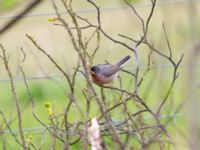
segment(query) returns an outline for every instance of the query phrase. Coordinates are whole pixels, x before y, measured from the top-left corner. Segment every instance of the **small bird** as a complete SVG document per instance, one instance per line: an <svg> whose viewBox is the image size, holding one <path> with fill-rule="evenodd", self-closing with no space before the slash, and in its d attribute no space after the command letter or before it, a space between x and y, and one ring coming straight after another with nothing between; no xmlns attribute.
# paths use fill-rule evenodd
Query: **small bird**
<svg viewBox="0 0 200 150"><path fill-rule="evenodd" d="M130 56L129 55L125 57L117 63L115 64L110 64L96 65L91 67L90 72L93 82L100 85L111 83L115 78L117 76L117 72L122 68L121 66L130 59Z"/></svg>

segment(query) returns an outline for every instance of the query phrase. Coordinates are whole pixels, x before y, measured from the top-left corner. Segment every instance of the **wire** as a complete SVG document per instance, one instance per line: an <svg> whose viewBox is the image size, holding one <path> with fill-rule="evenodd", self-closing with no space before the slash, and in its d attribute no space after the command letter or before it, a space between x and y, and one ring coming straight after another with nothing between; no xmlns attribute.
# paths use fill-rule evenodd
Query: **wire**
<svg viewBox="0 0 200 150"><path fill-rule="evenodd" d="M47 76L42 75L40 76L32 76L26 77L26 80L48 80L50 78L61 78L65 77L61 74L51 74ZM170 64L155 64L157 65L153 65L151 69L163 69L172 68L174 67ZM0 83L3 83L10 82L10 79L8 78L0 78ZM24 80L23 77L17 76L18 77L14 77L13 80L16 81L20 81ZM129 67L123 69L126 69L124 70L130 71L132 71L130 72L137 70L134 68L129 68L131 67L127 68ZM140 68L140 70L145 70L146 68L146 66L141 65ZM194 63L193 66L199 66L200 64L200 62L196 62L198 63ZM187 64L183 64L178 67L183 67L189 65ZM78 77L82 77L84 76L80 73L76 75L80 76Z"/></svg>
<svg viewBox="0 0 200 150"><path fill-rule="evenodd" d="M45 131L46 129L43 127L37 127L33 128L23 128L23 132L28 133L40 133ZM12 133L8 130L2 130L0 134L9 134ZM19 132L19 129L14 129L11 131L15 134Z"/></svg>
<svg viewBox="0 0 200 150"><path fill-rule="evenodd" d="M42 127L27 128L23 128L23 132L26 133L42 133L47 130L45 129L47 128L40 126ZM183 113L177 113L179 114L174 114L170 115L166 114L168 115L165 114L160 116L160 119L167 119L171 118L176 119L178 117L180 117L187 116ZM1 130L0 134L9 134L12 133L8 130ZM12 129L12 132L15 134L19 133L19 129ZM148 116L148 117L143 118L146 120L152 120L153 118L152 116ZM114 124L117 125L123 123L120 121L115 121ZM74 132L74 134L78 134L76 133Z"/></svg>
<svg viewBox="0 0 200 150"><path fill-rule="evenodd" d="M51 74L53 75L43 76L34 76L26 77L26 80L46 80L50 78L61 78L65 77L61 74ZM169 68L173 67L173 66L165 64L161 64L157 65L154 65L153 69L165 68ZM10 82L10 79L8 78L0 78L0 82ZM19 77L14 77L13 80L15 81L19 81L23 80L23 78L18 76ZM125 68L125 70L130 71L135 71L135 68ZM140 66L140 70L144 70L147 68L144 66ZM78 76L82 76L83 75L79 73Z"/></svg>
<svg viewBox="0 0 200 150"><path fill-rule="evenodd" d="M179 4L190 3L190 1L186 0L179 0L173 1L175 0L168 1L164 0L162 1L157 3L157 6L175 5ZM103 12L115 11L127 9L130 9L130 7L126 6L114 6L112 7L102 7L100 10ZM46 13L36 13L25 15L24 14L23 18L34 17L35 17L52 16L56 14L53 12L50 12ZM74 11L77 13L89 13L96 12L96 9L90 8L92 9L78 9ZM141 4L135 4L134 7L139 8L149 7L153 6L149 3L143 3ZM0 16L0 20L4 20L11 19L17 17L14 15L10 15L12 16ZM65 11L60 11L62 12L58 12L61 14L69 14ZM195 3L200 2L200 0L194 0L191 2Z"/></svg>

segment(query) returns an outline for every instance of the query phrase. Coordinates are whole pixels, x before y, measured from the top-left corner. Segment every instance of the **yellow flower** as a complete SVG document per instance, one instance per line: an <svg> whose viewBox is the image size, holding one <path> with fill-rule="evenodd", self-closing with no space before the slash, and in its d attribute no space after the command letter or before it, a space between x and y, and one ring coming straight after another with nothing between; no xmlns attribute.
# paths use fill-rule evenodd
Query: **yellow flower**
<svg viewBox="0 0 200 150"><path fill-rule="evenodd" d="M57 21L57 18L48 18L48 22L53 22Z"/></svg>
<svg viewBox="0 0 200 150"><path fill-rule="evenodd" d="M44 104L45 108L48 108L46 109L51 108L52 108L52 104L49 102L45 102Z"/></svg>
<svg viewBox="0 0 200 150"><path fill-rule="evenodd" d="M33 134L28 134L26 139L27 143L32 143L33 136L31 135Z"/></svg>
<svg viewBox="0 0 200 150"><path fill-rule="evenodd" d="M44 105L47 110L47 111L49 115L49 116L54 117L54 114L52 104L49 102L45 102Z"/></svg>
<svg viewBox="0 0 200 150"><path fill-rule="evenodd" d="M48 108L47 110L49 115L50 115L52 118L53 114L52 108Z"/></svg>

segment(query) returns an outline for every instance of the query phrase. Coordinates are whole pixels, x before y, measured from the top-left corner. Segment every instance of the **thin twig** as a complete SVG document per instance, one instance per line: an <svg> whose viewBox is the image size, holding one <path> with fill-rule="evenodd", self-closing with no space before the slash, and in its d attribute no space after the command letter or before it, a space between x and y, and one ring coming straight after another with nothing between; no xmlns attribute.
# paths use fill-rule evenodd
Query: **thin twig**
<svg viewBox="0 0 200 150"><path fill-rule="evenodd" d="M18 123L20 134L21 140L23 147L23 149L26 149L26 147L24 135L22 128L22 117L21 110L19 102L19 98L18 100L15 87L15 85L11 71L9 67L7 58L6 51L3 46L4 45L0 44L1 49L2 49L3 56L2 60L3 58L4 65L8 74L8 75L10 79L11 88L13 97L16 107L17 111Z"/></svg>

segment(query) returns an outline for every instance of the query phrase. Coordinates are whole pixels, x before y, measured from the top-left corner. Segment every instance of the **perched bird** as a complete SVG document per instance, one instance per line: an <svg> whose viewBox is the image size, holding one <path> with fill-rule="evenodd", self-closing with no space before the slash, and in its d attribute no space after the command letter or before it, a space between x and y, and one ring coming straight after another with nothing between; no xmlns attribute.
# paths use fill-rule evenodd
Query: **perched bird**
<svg viewBox="0 0 200 150"><path fill-rule="evenodd" d="M96 65L91 67L90 72L92 78L94 83L101 85L110 83L114 80L117 75L117 73L122 67L122 65L130 59L130 56L127 56L125 57L117 63L115 64L110 64Z"/></svg>

